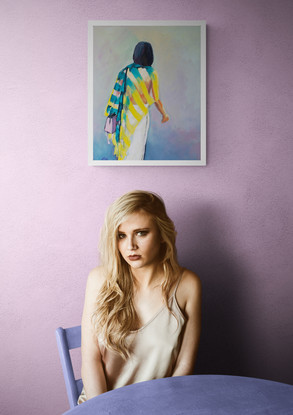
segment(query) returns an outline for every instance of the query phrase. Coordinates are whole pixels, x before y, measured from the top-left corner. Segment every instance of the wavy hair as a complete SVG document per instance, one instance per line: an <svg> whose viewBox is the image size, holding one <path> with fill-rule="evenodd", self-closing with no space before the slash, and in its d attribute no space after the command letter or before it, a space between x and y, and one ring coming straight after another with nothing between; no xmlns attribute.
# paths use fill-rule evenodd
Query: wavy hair
<svg viewBox="0 0 293 415"><path fill-rule="evenodd" d="M102 338L106 347L118 353L125 359L130 355L127 345L127 336L134 328L137 317L133 302L133 281L131 268L122 257L118 249L118 228L128 215L138 211L143 210L151 215L158 227L162 241L161 262L164 274L164 280L162 284L162 294L167 307L170 290L175 281L178 277L180 268L177 261L176 243L176 233L174 224L167 214L164 202L160 197L154 193L139 190L127 193L115 201L108 209L101 233L100 244L100 253L101 261L105 274L105 282L97 296L96 309L92 316L92 320L97 336Z"/></svg>

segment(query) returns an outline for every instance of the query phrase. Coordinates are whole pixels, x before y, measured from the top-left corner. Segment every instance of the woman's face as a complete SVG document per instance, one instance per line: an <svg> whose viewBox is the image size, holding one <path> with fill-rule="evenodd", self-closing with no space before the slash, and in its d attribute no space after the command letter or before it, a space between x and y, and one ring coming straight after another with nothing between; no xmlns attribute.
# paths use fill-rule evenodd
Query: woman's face
<svg viewBox="0 0 293 415"><path fill-rule="evenodd" d="M157 225L150 214L142 210L140 210L127 216L125 221L121 223L118 229L118 248L120 253L126 262L134 269L138 269L155 265L160 261L160 253L162 242L160 232Z"/></svg>

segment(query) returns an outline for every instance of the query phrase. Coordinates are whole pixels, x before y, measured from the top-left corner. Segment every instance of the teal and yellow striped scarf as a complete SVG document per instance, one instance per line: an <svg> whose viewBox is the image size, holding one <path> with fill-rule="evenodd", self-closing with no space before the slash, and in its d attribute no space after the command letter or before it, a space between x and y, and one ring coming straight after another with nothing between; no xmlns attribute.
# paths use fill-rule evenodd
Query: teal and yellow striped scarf
<svg viewBox="0 0 293 415"><path fill-rule="evenodd" d="M118 160L124 160L131 143L131 137L134 133L137 126L142 119L148 112L148 107L159 99L159 85L157 72L152 67L148 66L147 67L139 65L133 63L127 66L119 72L118 76L116 81L105 111L105 116L113 115L117 115L117 122L116 131L108 136L111 140L114 146L114 153ZM152 95L148 92L145 81L141 75L139 68L145 68L152 82ZM129 114L133 116L129 120ZM127 78L127 70L129 72ZM144 101L148 102L146 105Z"/></svg>

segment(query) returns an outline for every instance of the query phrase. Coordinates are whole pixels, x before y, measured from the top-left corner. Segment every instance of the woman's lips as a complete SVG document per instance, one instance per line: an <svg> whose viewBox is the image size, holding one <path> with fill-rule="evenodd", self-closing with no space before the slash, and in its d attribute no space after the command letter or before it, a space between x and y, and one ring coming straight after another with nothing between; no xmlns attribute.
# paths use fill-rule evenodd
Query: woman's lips
<svg viewBox="0 0 293 415"><path fill-rule="evenodd" d="M136 261L140 259L142 257L139 255L132 255L128 256L129 260L132 261Z"/></svg>

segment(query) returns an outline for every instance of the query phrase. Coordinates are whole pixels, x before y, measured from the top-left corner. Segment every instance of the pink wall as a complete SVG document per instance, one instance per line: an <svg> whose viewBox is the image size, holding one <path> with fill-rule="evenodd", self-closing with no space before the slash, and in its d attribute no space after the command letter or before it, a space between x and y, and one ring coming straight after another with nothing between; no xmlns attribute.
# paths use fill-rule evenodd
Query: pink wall
<svg viewBox="0 0 293 415"><path fill-rule="evenodd" d="M1 214L1 383L3 391L1 414L53 415L63 413L68 407L54 336L55 327L79 324L81 316L85 283L88 271L96 265L98 233L107 205L125 191L137 188L154 190L163 196L179 231L178 248L182 263L198 272L202 279L204 290L204 327L197 369L199 373L233 373L293 383L292 352L293 340L292 319L293 311L292 164L293 26L293 4L291 0L126 0L123 6L119 0L50 0L17 0L0 2L0 56ZM87 167L87 20L110 19L114 16L121 19L190 19L207 21L207 115L208 167L156 167Z"/></svg>

